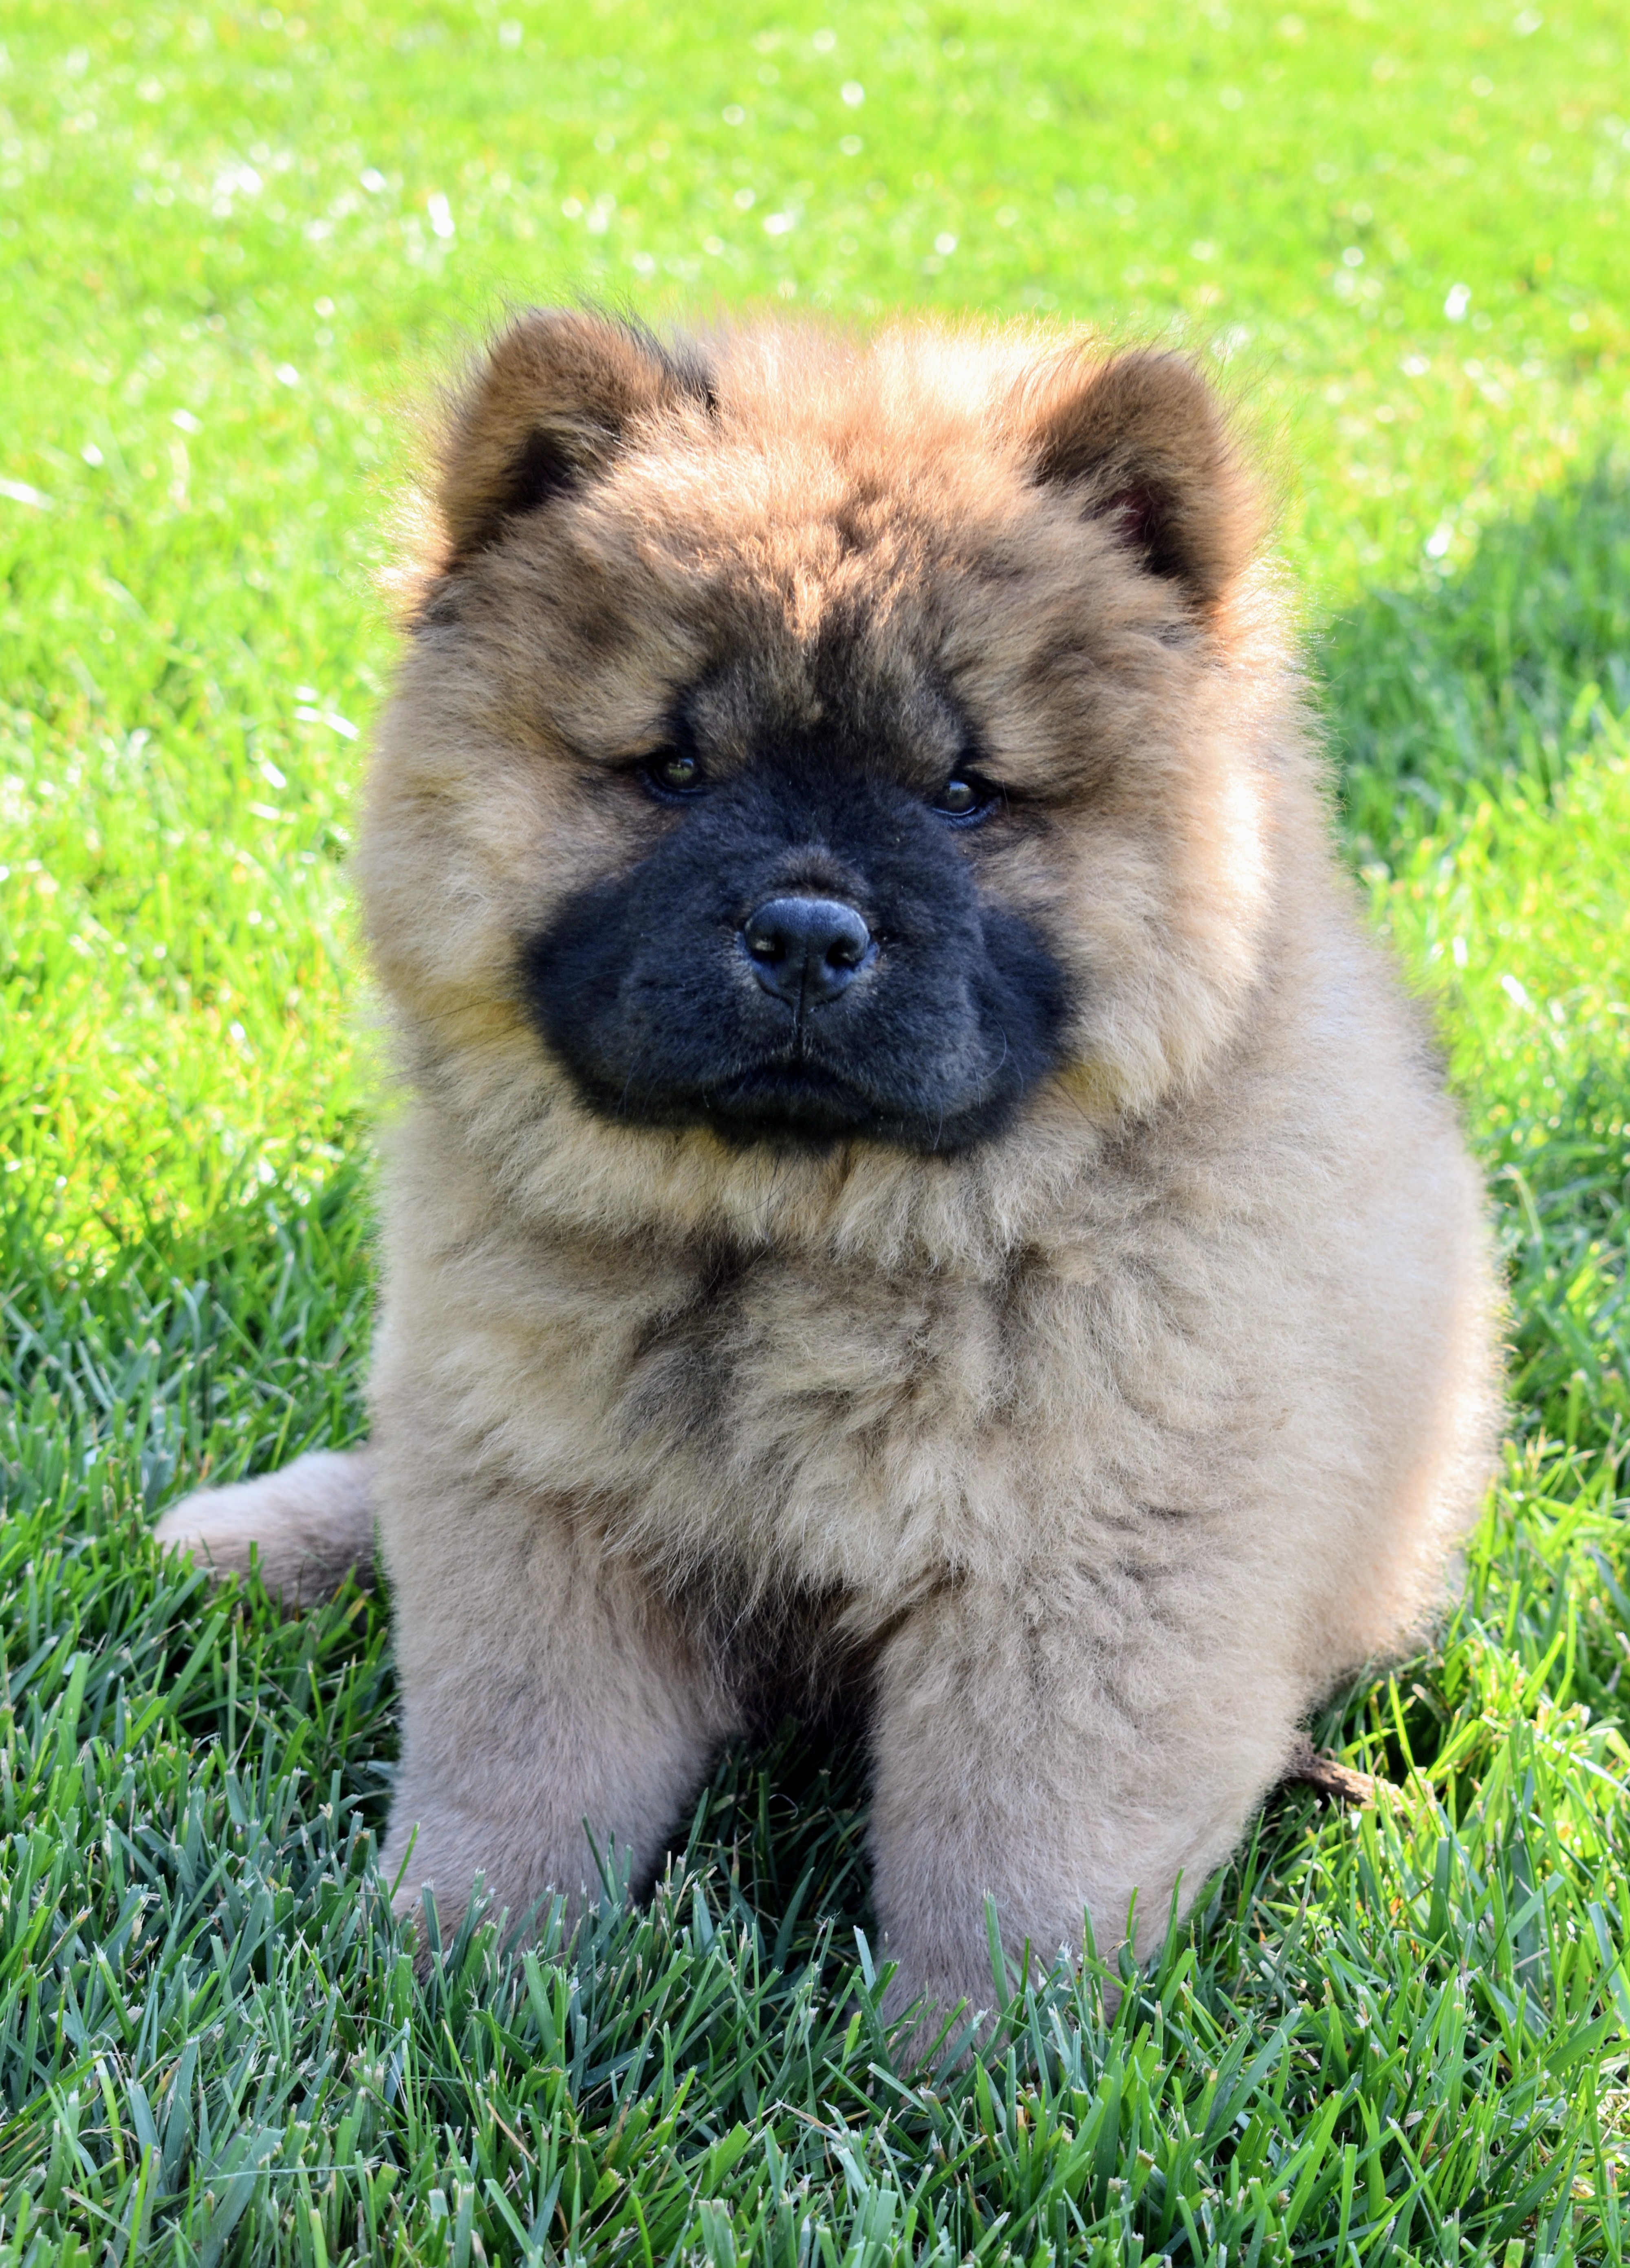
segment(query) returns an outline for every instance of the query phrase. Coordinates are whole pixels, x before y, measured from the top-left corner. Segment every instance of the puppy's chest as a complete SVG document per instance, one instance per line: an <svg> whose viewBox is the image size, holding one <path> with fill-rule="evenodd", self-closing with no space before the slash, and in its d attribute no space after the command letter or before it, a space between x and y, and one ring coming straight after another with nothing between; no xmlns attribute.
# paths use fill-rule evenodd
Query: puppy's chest
<svg viewBox="0 0 1630 2268"><path fill-rule="evenodd" d="M774 1256L714 1263L697 1273L682 1300L652 1308L631 1336L609 1419L626 1469L639 1476L638 1521L673 1546L769 1550L782 1571L839 1581L874 1580L879 1550L941 1551L969 1495L973 1471L1013 1395L1014 1357L1000 1301L982 1286L939 1278L905 1282L863 1271L812 1270Z"/></svg>
<svg viewBox="0 0 1630 2268"><path fill-rule="evenodd" d="M904 1282L862 1271L817 1273L773 1257L747 1263L716 1262L700 1272L681 1302L657 1307L645 1318L631 1348L621 1397L623 1431L718 1451L737 1446L773 1454L772 1445L834 1436L877 1451L892 1442L960 1438L988 1414L999 1392L1006 1351L996 1307L982 1287L939 1281Z"/></svg>

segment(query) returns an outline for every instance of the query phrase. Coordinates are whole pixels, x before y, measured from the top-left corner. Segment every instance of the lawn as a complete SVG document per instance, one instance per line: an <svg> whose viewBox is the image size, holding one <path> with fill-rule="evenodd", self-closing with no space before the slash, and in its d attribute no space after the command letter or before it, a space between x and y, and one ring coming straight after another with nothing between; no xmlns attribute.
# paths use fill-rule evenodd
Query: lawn
<svg viewBox="0 0 1630 2268"><path fill-rule="evenodd" d="M1630 1757L1619 1688L1630 1648L1627 1027L1630 1023L1630 40L1610 4L994 4L650 10L632 0L266 9L11 0L0 20L0 2264L524 2261L872 2268L894 2261L1619 2263L1630 2211ZM1513 1396L1507 1463L1437 1649L1339 1698L1318 1737L1389 1782L1372 1808L1332 1809L1289 1790L1109 2017L1095 1956L1075 1982L1015 1976L1006 2029L985 2062L908 2087L877 2018L858 1771L799 1744L726 1758L657 1896L512 1961L470 1925L417 1982L372 1868L395 1742L387 1614L356 1591L301 1621L157 1560L148 1528L176 1490L357 1433L368 1323L370 1050L343 877L349 798L390 659L389 534L414 463L414 405L505 302L589 288L652 315L746 302L862 319L896 305L1088 320L1213 356L1272 466L1358 889L1434 1001L1511 1266Z"/></svg>

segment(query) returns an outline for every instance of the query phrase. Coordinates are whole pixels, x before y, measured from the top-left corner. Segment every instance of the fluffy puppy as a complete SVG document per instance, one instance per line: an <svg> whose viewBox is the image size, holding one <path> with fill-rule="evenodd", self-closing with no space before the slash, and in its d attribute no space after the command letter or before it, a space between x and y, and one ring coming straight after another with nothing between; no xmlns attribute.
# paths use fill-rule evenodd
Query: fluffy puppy
<svg viewBox="0 0 1630 2268"><path fill-rule="evenodd" d="M669 345L592 313L532 313L498 338L450 414L411 633L375 743L356 871L408 1100L387 1141L380 1314L365 1462L325 1455L169 1512L160 1536L240 1568L253 1538L269 1583L305 1596L380 1544L394 1596L404 1744L384 1867L455 1918L478 1874L511 1916L594 1880L585 1826L648 1881L719 1743L785 1709L860 1708L873 1756L872 1859L896 2006L990 1999L985 1898L1040 1958L1121 1938L1134 1892L1140 1946L1228 1854L1321 1696L1421 1626L1487 1477L1496 1424L1494 1303L1480 1196L1423 1032L1333 865L1309 729L1259 543L1258 497L1214 398L1184 359L1062 338L900 326L867 343L772 325Z"/></svg>

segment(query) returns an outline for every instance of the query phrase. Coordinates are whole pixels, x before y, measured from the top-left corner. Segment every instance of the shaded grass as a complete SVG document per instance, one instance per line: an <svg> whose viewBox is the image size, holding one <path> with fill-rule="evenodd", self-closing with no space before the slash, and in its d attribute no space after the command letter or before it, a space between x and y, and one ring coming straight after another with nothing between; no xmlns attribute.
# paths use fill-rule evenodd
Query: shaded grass
<svg viewBox="0 0 1630 2268"><path fill-rule="evenodd" d="M1370 596L1337 615L1318 641L1318 656L1334 715L1346 825L1358 855L1387 858L1462 807L1470 794L1523 784L1554 790L1575 751L1597 731L1597 717L1630 711L1630 477L1622 462L1604 458L1589 475L1537 500L1530 512L1489 526L1464 571Z"/></svg>
<svg viewBox="0 0 1630 2268"><path fill-rule="evenodd" d="M1448 832L1419 837L1392 874L1372 869L1376 909L1410 966L1437 1002L1451 1061L1501 1210L1514 1307L1511 1386L1518 1429L1616 1454L1630 1435L1630 1316L1626 1308L1626 1263L1630 1247L1630 1086L1625 1066L1630 1028L1630 900L1624 852L1630 841L1630 711L1617 719L1594 698L1563 778L1553 787L1549 767L1494 779L1493 792L1478 794Z"/></svg>

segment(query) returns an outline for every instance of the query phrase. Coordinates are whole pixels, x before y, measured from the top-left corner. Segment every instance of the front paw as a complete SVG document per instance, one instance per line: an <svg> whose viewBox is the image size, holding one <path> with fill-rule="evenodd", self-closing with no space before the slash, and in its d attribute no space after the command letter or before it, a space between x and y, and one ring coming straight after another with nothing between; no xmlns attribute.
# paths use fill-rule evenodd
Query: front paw
<svg viewBox="0 0 1630 2268"><path fill-rule="evenodd" d="M883 1996L881 2014L891 2037L891 2054L896 2070L903 2073L939 2068L948 2058L962 2066L991 2043L999 2026L1005 2001L999 2006L992 1977L958 1978L923 1974L904 1965L896 1970Z"/></svg>

